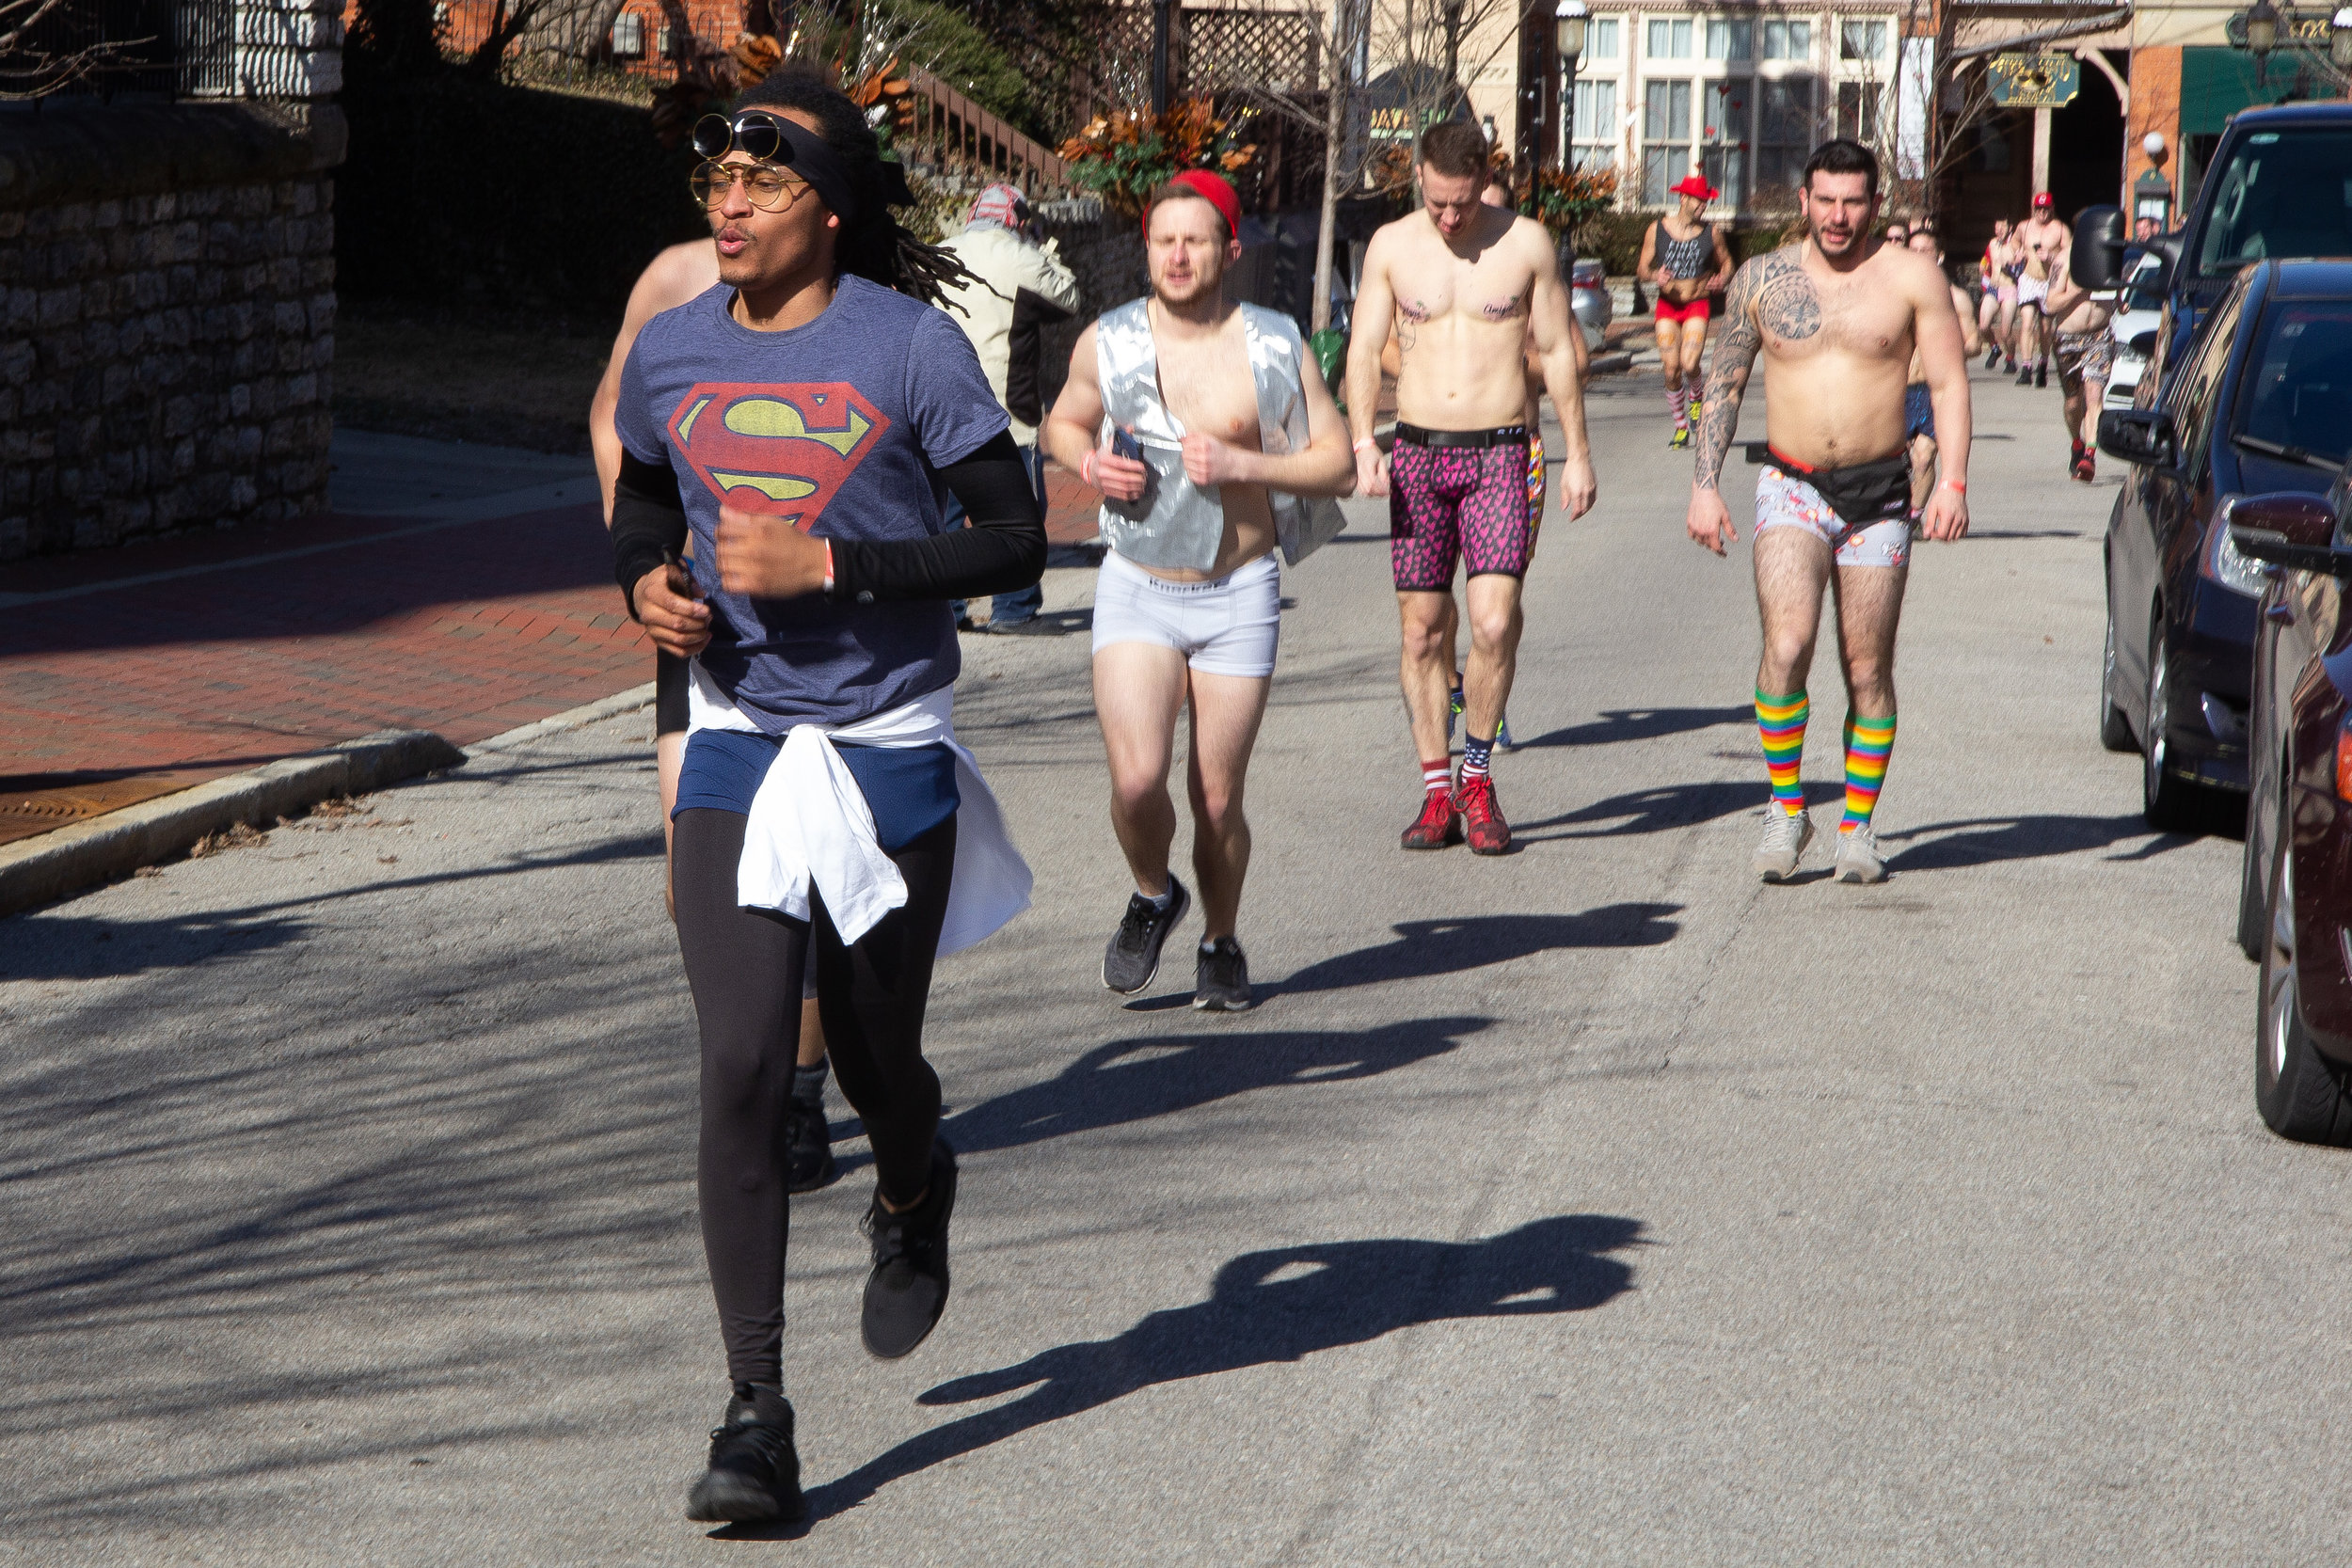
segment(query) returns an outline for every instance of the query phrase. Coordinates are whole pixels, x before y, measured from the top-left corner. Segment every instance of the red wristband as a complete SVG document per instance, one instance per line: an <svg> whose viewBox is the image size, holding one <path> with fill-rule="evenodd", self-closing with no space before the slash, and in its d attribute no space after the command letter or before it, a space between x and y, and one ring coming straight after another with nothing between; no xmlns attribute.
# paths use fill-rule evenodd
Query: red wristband
<svg viewBox="0 0 2352 1568"><path fill-rule="evenodd" d="M1941 487L1949 489L1957 494L1965 495L1967 487L1964 482L1948 478L1945 478L1940 482Z"/></svg>

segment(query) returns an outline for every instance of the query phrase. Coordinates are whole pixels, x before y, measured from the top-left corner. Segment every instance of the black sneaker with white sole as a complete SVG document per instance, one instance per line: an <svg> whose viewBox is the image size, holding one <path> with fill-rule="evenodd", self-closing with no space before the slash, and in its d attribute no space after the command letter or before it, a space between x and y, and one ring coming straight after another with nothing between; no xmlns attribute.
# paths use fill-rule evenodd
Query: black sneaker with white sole
<svg viewBox="0 0 2352 1568"><path fill-rule="evenodd" d="M1248 1009L1252 1005L1246 957L1237 942L1229 936L1202 944L1198 953L1196 971L1197 987L1193 1006L1196 1009L1235 1012Z"/></svg>
<svg viewBox="0 0 2352 1568"><path fill-rule="evenodd" d="M1133 995L1150 985L1155 975L1166 941L1189 910L1190 896L1179 879L1170 872L1168 882L1172 895L1165 911L1140 894L1133 894L1120 925L1105 948L1101 977L1106 989L1123 995Z"/></svg>
<svg viewBox="0 0 2352 1568"><path fill-rule="evenodd" d="M878 1358L894 1360L914 1351L941 1319L949 1291L948 1228L957 1193L958 1166L952 1148L941 1137L934 1140L930 1180L924 1198L908 1212L894 1213L882 1205L878 1192L861 1227L871 1242L873 1263L864 1292L861 1337L868 1353Z"/></svg>
<svg viewBox="0 0 2352 1568"><path fill-rule="evenodd" d="M794 1411L778 1387L739 1384L726 1408L723 1425L711 1432L707 1469L691 1490L686 1517L709 1522L799 1521L806 1513L794 1438Z"/></svg>

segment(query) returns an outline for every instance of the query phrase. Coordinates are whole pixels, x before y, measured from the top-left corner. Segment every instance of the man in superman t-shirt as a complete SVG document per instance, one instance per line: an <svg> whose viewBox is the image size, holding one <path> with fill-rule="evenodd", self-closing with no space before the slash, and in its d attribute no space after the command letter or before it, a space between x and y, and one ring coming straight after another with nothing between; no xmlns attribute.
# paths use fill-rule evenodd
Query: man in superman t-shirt
<svg viewBox="0 0 2352 1568"><path fill-rule="evenodd" d="M957 641L945 599L840 604L819 595L768 601L719 591L714 566L720 506L783 517L813 537L879 541L915 540L940 532L946 507L936 471L969 456L1009 425L966 336L940 309L847 274L831 307L805 326L755 332L734 320L724 285L654 319L642 330L624 369L615 425L626 449L643 463L672 467L695 541L692 571L715 610L712 641L695 659L704 673L761 728L773 734L800 721L844 723L866 718L952 683L961 670Z"/></svg>

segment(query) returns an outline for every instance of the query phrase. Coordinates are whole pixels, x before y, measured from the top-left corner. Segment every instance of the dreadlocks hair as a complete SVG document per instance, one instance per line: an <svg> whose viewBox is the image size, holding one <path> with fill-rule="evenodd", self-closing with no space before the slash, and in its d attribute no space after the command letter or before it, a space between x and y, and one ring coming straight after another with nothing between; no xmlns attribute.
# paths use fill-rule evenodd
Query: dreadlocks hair
<svg viewBox="0 0 2352 1568"><path fill-rule="evenodd" d="M737 107L799 110L816 119L820 135L846 168L857 211L844 220L834 250L836 268L936 306L945 305L946 289L979 281L951 250L921 241L891 214L891 203L910 201L901 169L882 160L878 140L861 112L845 92L808 65L795 63L777 69L741 96Z"/></svg>

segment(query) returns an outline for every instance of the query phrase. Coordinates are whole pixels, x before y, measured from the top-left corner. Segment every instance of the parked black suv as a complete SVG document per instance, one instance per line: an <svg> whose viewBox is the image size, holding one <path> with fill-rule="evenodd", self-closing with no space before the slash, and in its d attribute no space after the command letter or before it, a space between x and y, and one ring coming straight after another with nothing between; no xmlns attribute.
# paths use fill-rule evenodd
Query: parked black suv
<svg viewBox="0 0 2352 1568"><path fill-rule="evenodd" d="M2154 391L2181 362L2197 329L2243 267L2260 261L2298 258L2352 258L2352 103L2333 102L2248 110L2229 119L2184 226L2144 246L2161 260L2165 315L2145 390ZM2110 289L2121 283L2126 225L2120 208L2092 206L2076 219L2070 271L2087 288Z"/></svg>

